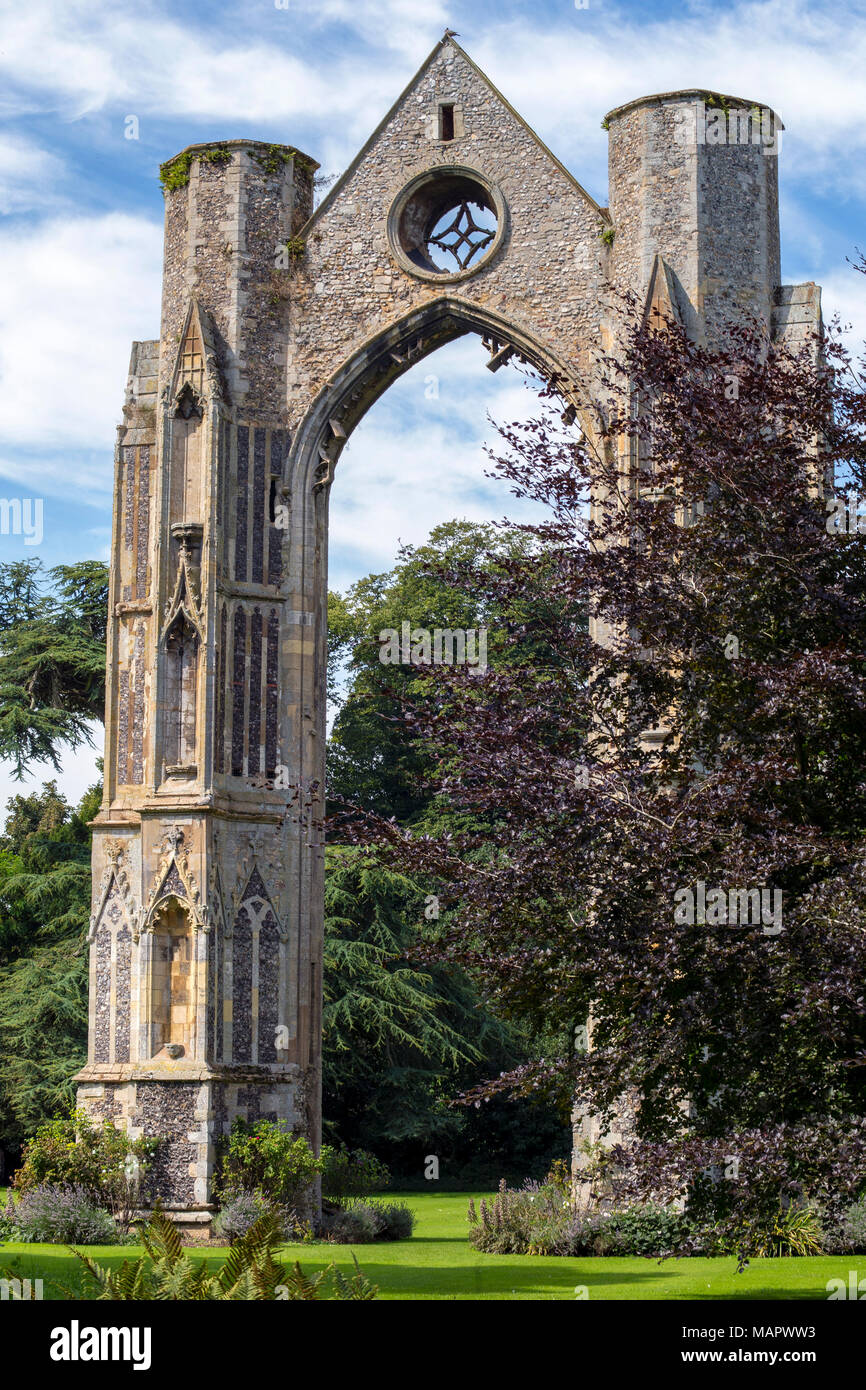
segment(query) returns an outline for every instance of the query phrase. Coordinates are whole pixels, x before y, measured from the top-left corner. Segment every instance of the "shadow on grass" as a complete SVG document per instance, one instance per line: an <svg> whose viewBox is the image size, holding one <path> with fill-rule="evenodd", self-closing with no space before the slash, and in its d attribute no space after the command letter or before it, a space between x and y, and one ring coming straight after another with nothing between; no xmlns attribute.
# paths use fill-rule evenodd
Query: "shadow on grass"
<svg viewBox="0 0 866 1390"><path fill-rule="evenodd" d="M432 1300L475 1297L574 1298L576 1286L599 1287L604 1285L641 1286L662 1277L655 1271L582 1271L578 1265L569 1269L547 1264L533 1267L530 1259L498 1257L488 1263L469 1264L385 1262L370 1257L375 1247L357 1246L324 1247L317 1245L280 1251L280 1258L291 1268L297 1259L308 1276L333 1263L344 1269L354 1250L365 1276L379 1287L380 1297L387 1299L407 1296ZM44 1280L44 1296L47 1301L64 1301L72 1297L87 1300L95 1297L96 1285L66 1249L5 1252L0 1246L0 1262L14 1277ZM136 1259L138 1252L135 1247L89 1251L99 1263L117 1268L126 1259ZM221 1263L225 1252L206 1251L201 1255L212 1258L215 1270Z"/></svg>
<svg viewBox="0 0 866 1390"><path fill-rule="evenodd" d="M353 1253L366 1277L379 1287L380 1299L454 1300L500 1299L575 1300L585 1287L590 1299L718 1302L815 1301L827 1299L826 1280L841 1273L838 1261L819 1256L813 1269L810 1261L786 1261L783 1268L752 1268L741 1276L734 1274L732 1262L636 1262L594 1258L486 1255L468 1249L464 1237L417 1235L406 1241L366 1245L294 1244L281 1247L278 1258L290 1269L297 1260L308 1276L332 1264L350 1273ZM64 1246L0 1245L0 1274L43 1280L45 1300L62 1301L71 1297L89 1301L95 1296L95 1286L82 1266ZM116 1268L142 1254L140 1246L86 1247L95 1261ZM190 1247L190 1256L207 1261L215 1273L228 1253L225 1247Z"/></svg>
<svg viewBox="0 0 866 1390"><path fill-rule="evenodd" d="M22 1279L43 1279L45 1301L68 1301L73 1295L76 1299L94 1300L97 1292L96 1282L83 1265L66 1246L33 1245L28 1247L17 1243L12 1246L0 1244L0 1277L8 1275ZM117 1270L125 1261L135 1262L145 1251L141 1245L120 1246L83 1246L79 1248L97 1263ZM195 1257L212 1258L214 1271L221 1265L228 1252L226 1247L198 1249L192 1246L189 1252Z"/></svg>
<svg viewBox="0 0 866 1390"><path fill-rule="evenodd" d="M573 1289L575 1285L628 1284L643 1284L663 1277L652 1272L613 1270L608 1274L593 1269L591 1274L577 1266L568 1270L548 1267L532 1268L525 1257L516 1257L515 1262L508 1262L507 1257L496 1257L496 1264L463 1265L458 1267L443 1265L378 1264L362 1258L362 1246L356 1252L366 1276L384 1289L388 1281L392 1285L422 1281L429 1285L433 1276L437 1283L490 1288L519 1288L521 1292L537 1289Z"/></svg>

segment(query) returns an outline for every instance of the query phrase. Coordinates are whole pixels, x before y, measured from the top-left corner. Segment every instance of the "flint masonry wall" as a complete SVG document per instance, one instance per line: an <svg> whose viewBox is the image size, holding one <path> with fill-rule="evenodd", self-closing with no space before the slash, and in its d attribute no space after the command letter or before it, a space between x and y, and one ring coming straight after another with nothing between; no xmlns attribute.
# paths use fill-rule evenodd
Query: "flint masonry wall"
<svg viewBox="0 0 866 1390"><path fill-rule="evenodd" d="M514 321L564 363L572 363L599 339L607 248L599 236L609 224L605 213L543 146L458 47L446 44L397 102L383 124L305 228L306 251L292 290L287 400L294 420L302 418L314 393L379 331L448 291L460 299ZM415 174L456 165L479 171L501 190L507 207L507 227L501 249L469 277L448 284L430 283L406 273L396 261L388 238L387 213L395 198ZM443 103L453 104L457 117L455 139L446 142L439 137L438 110Z"/></svg>
<svg viewBox="0 0 866 1390"><path fill-rule="evenodd" d="M233 140L194 147L172 160L166 174L165 254L162 304L161 359L164 376L173 370L189 299L200 294L214 327L221 374L234 410L240 415L249 413L262 423L285 424L285 328L275 295L275 250L296 233L312 211L313 178L318 165L308 157L287 147ZM173 189L172 180L184 175L186 181Z"/></svg>
<svg viewBox="0 0 866 1390"><path fill-rule="evenodd" d="M311 213L313 162L292 149L238 141L185 152L164 170L166 203L165 270L161 340L135 346L117 453L108 653L105 801L94 828L89 1062L79 1076L80 1102L95 1114L113 1117L133 1135L159 1135L161 1144L154 1180L165 1206L190 1222L209 1220L217 1146L235 1117L280 1121L319 1142L317 946L289 900L287 867L305 830L291 823L285 791L274 791L276 766L288 737L290 708L279 703L278 677L293 642L282 581L283 535L272 522L287 459L284 305L274 291L275 251Z"/></svg>
<svg viewBox="0 0 866 1390"><path fill-rule="evenodd" d="M745 311L769 326L774 292L779 283L778 153L781 124L773 111L754 103L693 90L643 98L613 110L606 118L609 130L610 213L616 232L610 269L615 284L644 294L656 254L662 256L679 283L681 316L694 334L721 332L725 322Z"/></svg>

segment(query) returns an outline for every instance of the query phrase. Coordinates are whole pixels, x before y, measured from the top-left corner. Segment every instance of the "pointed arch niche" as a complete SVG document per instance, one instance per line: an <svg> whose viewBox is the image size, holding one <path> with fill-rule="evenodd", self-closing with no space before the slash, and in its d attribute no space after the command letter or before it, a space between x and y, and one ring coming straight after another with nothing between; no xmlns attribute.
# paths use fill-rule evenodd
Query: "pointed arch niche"
<svg viewBox="0 0 866 1390"><path fill-rule="evenodd" d="M222 409L222 391L216 364L213 324L194 297L188 306L170 384L166 391L164 454L169 463L161 503L161 522L170 539L163 552L164 566L160 583L167 600L159 644L158 699L158 779L193 782L201 772L201 710L205 673L201 656L204 637L200 588L205 514L210 475L208 471Z"/></svg>
<svg viewBox="0 0 866 1390"><path fill-rule="evenodd" d="M199 519L202 509L202 468L205 433L203 427L205 378L204 351L197 307L194 303L190 308L176 368L173 417L171 428L170 512L174 519Z"/></svg>
<svg viewBox="0 0 866 1390"><path fill-rule="evenodd" d="M197 691L200 639L198 630L184 609L180 609L166 631L165 640L164 763L166 776L194 776L197 768Z"/></svg>
<svg viewBox="0 0 866 1390"><path fill-rule="evenodd" d="M150 984L148 994L147 1026L149 1055L154 1056L166 1050L170 1057L184 1056L191 1058L196 1056L196 1024L197 978L195 940L195 927L187 907L183 900L173 895L164 899L153 919L151 934Z"/></svg>

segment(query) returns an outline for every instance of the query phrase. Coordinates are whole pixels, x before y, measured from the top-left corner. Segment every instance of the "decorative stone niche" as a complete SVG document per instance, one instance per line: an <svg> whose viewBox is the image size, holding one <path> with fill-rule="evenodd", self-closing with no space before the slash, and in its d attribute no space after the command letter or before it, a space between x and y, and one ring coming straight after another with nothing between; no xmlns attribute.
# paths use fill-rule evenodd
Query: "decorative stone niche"
<svg viewBox="0 0 866 1390"><path fill-rule="evenodd" d="M196 695L199 648L198 632L184 614L179 613L166 637L166 650L165 771L167 776L194 776L196 769Z"/></svg>
<svg viewBox="0 0 866 1390"><path fill-rule="evenodd" d="M195 1057L195 1008L196 996L194 931L186 910L178 900L170 898L161 912L153 931L150 1000L150 1032L151 1054L155 1056L164 1050L168 1058Z"/></svg>

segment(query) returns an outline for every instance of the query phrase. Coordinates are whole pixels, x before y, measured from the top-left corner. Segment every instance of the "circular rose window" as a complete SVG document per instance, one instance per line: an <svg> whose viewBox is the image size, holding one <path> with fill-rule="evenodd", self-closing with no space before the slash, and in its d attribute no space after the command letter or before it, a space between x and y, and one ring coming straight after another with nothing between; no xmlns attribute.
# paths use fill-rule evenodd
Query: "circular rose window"
<svg viewBox="0 0 866 1390"><path fill-rule="evenodd" d="M471 170L458 167L444 167L429 171L415 178L396 199L390 211L388 229L392 248L402 268L422 278L433 280L455 280L473 273L489 260L500 242L505 229L506 213L504 201L498 189L481 175Z"/></svg>

